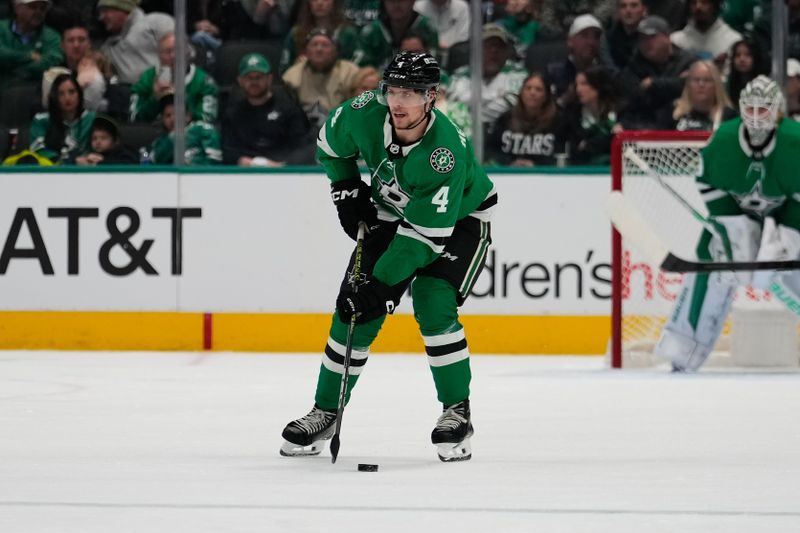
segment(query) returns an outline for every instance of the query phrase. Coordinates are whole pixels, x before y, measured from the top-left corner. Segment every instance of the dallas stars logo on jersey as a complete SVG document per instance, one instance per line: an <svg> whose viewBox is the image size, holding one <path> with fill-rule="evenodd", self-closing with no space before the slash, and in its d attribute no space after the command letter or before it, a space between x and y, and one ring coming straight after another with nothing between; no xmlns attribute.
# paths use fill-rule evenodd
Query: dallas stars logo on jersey
<svg viewBox="0 0 800 533"><path fill-rule="evenodd" d="M742 193L738 193L731 191L731 195L735 198L742 210L752 213L763 218L776 208L783 204L786 198L786 195L772 196L767 196L763 191L763 183L766 176L766 171L763 162L755 161L750 164L747 173L747 181L755 179L755 184L749 191Z"/></svg>
<svg viewBox="0 0 800 533"><path fill-rule="evenodd" d="M439 173L445 173L449 172L454 168L455 160L453 153L448 148L440 147L433 151L430 160L431 165L434 170Z"/></svg>
<svg viewBox="0 0 800 533"><path fill-rule="evenodd" d="M374 93L371 91L365 91L359 95L352 101L351 106L354 109L359 109L364 107L374 97Z"/></svg>

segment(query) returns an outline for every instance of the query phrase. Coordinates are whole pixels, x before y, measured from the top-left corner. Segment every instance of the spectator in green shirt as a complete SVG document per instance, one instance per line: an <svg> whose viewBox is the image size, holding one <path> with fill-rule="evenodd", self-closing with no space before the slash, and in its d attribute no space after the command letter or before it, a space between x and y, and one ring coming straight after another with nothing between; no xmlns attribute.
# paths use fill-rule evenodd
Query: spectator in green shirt
<svg viewBox="0 0 800 533"><path fill-rule="evenodd" d="M222 152L220 135L211 124L199 120L193 122L191 109L186 109L186 116L187 123L185 127L185 163L192 166L221 164L222 160ZM174 163L174 133L175 129L174 94L166 93L159 102L164 133L153 142L151 153L151 158L154 163L168 165Z"/></svg>
<svg viewBox="0 0 800 533"><path fill-rule="evenodd" d="M44 19L50 4L48 0L12 0L14 17L0 22L0 89L17 82L39 82L43 73L51 67L61 64L63 60L60 37L56 31L44 25Z"/></svg>
<svg viewBox="0 0 800 533"><path fill-rule="evenodd" d="M48 98L48 111L36 114L31 125L31 150L55 162L71 163L77 155L84 153L89 149L91 127L96 115L94 111L84 109L83 92L78 82L72 74L61 74L53 81Z"/></svg>
<svg viewBox="0 0 800 533"><path fill-rule="evenodd" d="M148 122L155 120L159 113L159 99L169 92L174 92L175 66L175 32L169 32L159 41L158 64L145 70L137 82L131 89L130 120ZM218 109L218 87L210 75L203 69L193 64L188 64L185 79L187 105L195 118L211 123L217 119Z"/></svg>
<svg viewBox="0 0 800 533"><path fill-rule="evenodd" d="M414 11L414 0L382 0L379 18L363 28L360 34L359 47L355 54L355 62L360 66L373 66L381 71L400 49L400 43L407 34L413 32L421 36L430 48L430 53L435 56L438 52L439 35L436 29L428 18Z"/></svg>
<svg viewBox="0 0 800 533"><path fill-rule="evenodd" d="M305 47L312 29L322 28L330 32L336 45L339 59L352 60L358 44L358 31L355 26L351 25L344 15L343 0L301 0L297 22L291 29L285 39L280 62L280 71L284 72L295 63Z"/></svg>

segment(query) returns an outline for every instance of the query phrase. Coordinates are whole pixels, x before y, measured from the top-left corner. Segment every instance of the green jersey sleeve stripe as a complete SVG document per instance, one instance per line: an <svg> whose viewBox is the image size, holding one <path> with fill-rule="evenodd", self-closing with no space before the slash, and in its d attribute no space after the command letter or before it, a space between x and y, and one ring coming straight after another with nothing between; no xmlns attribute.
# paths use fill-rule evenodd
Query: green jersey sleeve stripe
<svg viewBox="0 0 800 533"><path fill-rule="evenodd" d="M397 234L413 239L422 243L429 247L434 253L439 254L443 253L444 249L444 244L438 244L428 239L413 229L401 225L397 230Z"/></svg>
<svg viewBox="0 0 800 533"><path fill-rule="evenodd" d="M452 235L454 228L453 226L442 228L434 228L426 227L411 223L412 222L405 221L405 223L418 233L426 237L434 238L441 237L449 237Z"/></svg>
<svg viewBox="0 0 800 533"><path fill-rule="evenodd" d="M332 149L327 140L327 125L323 125L320 129L317 142L317 146L327 154L328 156L336 158L341 157Z"/></svg>

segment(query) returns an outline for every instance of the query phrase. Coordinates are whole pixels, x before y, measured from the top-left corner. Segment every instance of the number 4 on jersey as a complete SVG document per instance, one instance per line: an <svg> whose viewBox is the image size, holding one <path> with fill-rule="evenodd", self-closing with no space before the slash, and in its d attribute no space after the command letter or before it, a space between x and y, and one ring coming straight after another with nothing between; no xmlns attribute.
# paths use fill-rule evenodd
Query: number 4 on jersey
<svg viewBox="0 0 800 533"><path fill-rule="evenodd" d="M438 206L436 213L445 213L447 209L448 200L449 186L442 186L432 199L431 203Z"/></svg>

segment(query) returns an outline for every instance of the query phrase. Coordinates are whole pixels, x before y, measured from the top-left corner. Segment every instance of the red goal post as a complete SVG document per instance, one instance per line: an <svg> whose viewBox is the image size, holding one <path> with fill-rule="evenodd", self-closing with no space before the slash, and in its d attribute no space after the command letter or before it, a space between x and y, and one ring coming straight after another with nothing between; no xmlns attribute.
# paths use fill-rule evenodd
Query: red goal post
<svg viewBox="0 0 800 533"><path fill-rule="evenodd" d="M710 132L648 131L625 131L615 136L612 143L611 171L612 175L612 189L621 191L637 203L646 216L663 228L670 225L674 219L686 217L686 210L667 194L654 178L649 178L635 165L627 161L623 153L630 147L656 171L673 180L680 190L698 196L693 178L699 167L699 151L707 143ZM651 302L633 301L637 298L647 298L630 289L626 284L631 282L631 252L626 247L620 234L612 227L612 333L610 347L610 362L612 368L622 368L626 343L654 344L661 326L668 315L671 302L660 302L656 305ZM655 275L660 281L663 275L656 265L648 265L642 262L635 265L644 270L648 280L652 280ZM699 228L690 227L691 222L684 222L688 228L680 241L695 243ZM644 306L639 310L639 303L654 304ZM629 307L633 313L624 314ZM680 231L676 224L675 233ZM669 282L674 284L675 277Z"/></svg>

